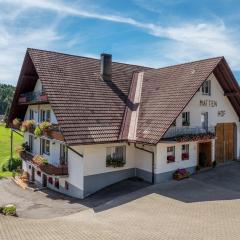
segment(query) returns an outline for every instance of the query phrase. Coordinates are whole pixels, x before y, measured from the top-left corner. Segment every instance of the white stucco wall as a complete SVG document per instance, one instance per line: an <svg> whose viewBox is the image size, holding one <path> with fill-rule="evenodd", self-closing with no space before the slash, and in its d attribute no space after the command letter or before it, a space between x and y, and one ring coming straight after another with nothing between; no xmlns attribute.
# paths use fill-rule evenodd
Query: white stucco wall
<svg viewBox="0 0 240 240"><path fill-rule="evenodd" d="M156 174L160 173L173 171L179 168L187 168L195 166L197 166L197 142L189 142L187 143L161 143L157 144L156 165L155 172ZM175 162L169 163L167 163L167 147L171 147L169 146L175 146ZM189 160L182 160L182 145L185 144L189 144Z"/></svg>
<svg viewBox="0 0 240 240"><path fill-rule="evenodd" d="M83 151L84 155L84 176L116 171L133 168L135 168L134 144L129 145L125 143L118 143L112 144L114 143L110 144L105 144L85 145ZM106 148L108 147L112 147L115 146L126 146L126 164L122 167L115 167L117 168L110 167L106 167Z"/></svg>
<svg viewBox="0 0 240 240"><path fill-rule="evenodd" d="M201 127L201 113L208 112L208 127L214 127L218 123L230 123L235 122L237 126L237 152L240 157L240 138L239 119L237 115L230 102L226 96L224 96L224 92L218 82L213 73L208 79L211 80L211 96L203 95L201 89L196 94L182 112L190 112L190 127ZM217 107L205 106L200 106L200 100L213 100L217 102ZM176 120L176 127L182 127L182 114L180 114ZM225 111L225 116L218 116L218 111Z"/></svg>
<svg viewBox="0 0 240 240"><path fill-rule="evenodd" d="M68 152L68 167L69 177L68 179L69 183L82 190L83 190L83 183L84 171L84 167L83 158L78 155L74 152L69 149ZM80 153L82 153L82 146L77 146L73 149Z"/></svg>
<svg viewBox="0 0 240 240"><path fill-rule="evenodd" d="M135 149L135 164L136 168L140 169L145 171L152 172L152 154L139 149ZM145 149L151 151L153 151L156 157L156 147L154 146L144 146L140 144L137 145L137 146ZM156 162L155 164L155 169L156 167Z"/></svg>

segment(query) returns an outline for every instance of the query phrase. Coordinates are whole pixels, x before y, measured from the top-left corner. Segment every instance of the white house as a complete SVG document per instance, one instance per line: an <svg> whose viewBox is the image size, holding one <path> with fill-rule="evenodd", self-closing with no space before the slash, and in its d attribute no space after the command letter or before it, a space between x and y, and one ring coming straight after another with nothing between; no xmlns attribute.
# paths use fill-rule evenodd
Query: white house
<svg viewBox="0 0 240 240"><path fill-rule="evenodd" d="M111 55L101 54L101 60L33 49L28 49L26 53L8 120L8 126L15 128L12 124L13 120L18 118L25 122L30 119L35 123L25 131L24 138L27 146L21 154L23 162L23 170L29 173L30 179L41 185L74 197L83 198L109 185L130 177L136 176L152 183L160 183L172 178L172 174L178 169L184 168L193 173L198 168L211 167L213 162L223 162L239 158L240 153L239 136L240 97L239 87L228 65L223 57L209 59L157 69L153 69L134 65L112 62ZM51 122L50 128L41 131L40 136L33 133L41 122ZM40 155L45 162L37 161Z"/></svg>

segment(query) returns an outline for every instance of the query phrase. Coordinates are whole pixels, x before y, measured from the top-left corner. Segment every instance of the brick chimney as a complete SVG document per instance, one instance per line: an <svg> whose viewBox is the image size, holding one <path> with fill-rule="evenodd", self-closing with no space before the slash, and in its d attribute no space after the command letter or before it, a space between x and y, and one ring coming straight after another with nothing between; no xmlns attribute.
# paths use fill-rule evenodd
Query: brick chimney
<svg viewBox="0 0 240 240"><path fill-rule="evenodd" d="M105 80L111 80L112 76L112 55L110 54L102 53L101 56L101 75L104 81Z"/></svg>

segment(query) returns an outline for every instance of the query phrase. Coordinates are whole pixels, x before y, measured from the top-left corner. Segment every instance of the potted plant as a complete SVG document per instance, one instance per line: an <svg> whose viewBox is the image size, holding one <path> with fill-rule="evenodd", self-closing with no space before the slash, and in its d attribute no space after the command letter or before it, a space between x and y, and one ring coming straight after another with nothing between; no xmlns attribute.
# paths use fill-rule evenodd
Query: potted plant
<svg viewBox="0 0 240 240"><path fill-rule="evenodd" d="M40 166L41 165L47 165L48 164L48 160L47 159L40 155L35 155L33 158L33 162L38 165Z"/></svg>
<svg viewBox="0 0 240 240"><path fill-rule="evenodd" d="M52 125L50 122L46 121L45 121L41 123L40 122L39 128L44 132L48 134L48 131Z"/></svg>
<svg viewBox="0 0 240 240"><path fill-rule="evenodd" d="M175 161L175 156L171 155L169 156L167 156L167 162L170 163Z"/></svg>
<svg viewBox="0 0 240 240"><path fill-rule="evenodd" d="M187 178L191 175L190 174L185 168L181 169L177 169L173 174L173 178L176 180L181 180L185 178Z"/></svg>
<svg viewBox="0 0 240 240"><path fill-rule="evenodd" d="M18 128L20 128L21 124L21 119L17 118L15 118L12 123L13 123L13 127Z"/></svg>
<svg viewBox="0 0 240 240"><path fill-rule="evenodd" d="M20 146L15 149L17 151L15 152L19 154L19 155L26 150L21 146Z"/></svg>
<svg viewBox="0 0 240 240"><path fill-rule="evenodd" d="M36 137L40 137L42 135L42 131L39 126L37 126L34 131L35 138Z"/></svg>
<svg viewBox="0 0 240 240"><path fill-rule="evenodd" d="M26 132L28 130L32 129L35 125L35 121L33 120L26 120L22 122L21 129L22 132Z"/></svg>

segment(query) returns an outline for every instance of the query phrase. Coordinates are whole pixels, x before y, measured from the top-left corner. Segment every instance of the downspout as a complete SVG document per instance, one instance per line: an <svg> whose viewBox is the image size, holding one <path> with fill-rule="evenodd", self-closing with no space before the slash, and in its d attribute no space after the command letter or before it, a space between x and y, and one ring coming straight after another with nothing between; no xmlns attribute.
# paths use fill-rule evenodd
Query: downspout
<svg viewBox="0 0 240 240"><path fill-rule="evenodd" d="M156 183L155 182L155 175L154 171L155 159L154 161L155 157L154 155L155 155L153 151L147 150L143 148L138 147L135 142L134 144L135 148L136 148L143 151L150 153L152 156L152 184Z"/></svg>

